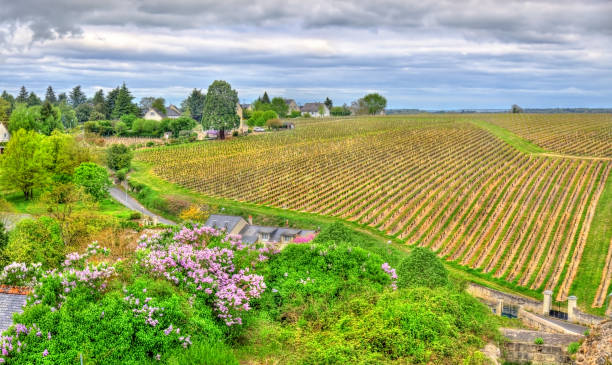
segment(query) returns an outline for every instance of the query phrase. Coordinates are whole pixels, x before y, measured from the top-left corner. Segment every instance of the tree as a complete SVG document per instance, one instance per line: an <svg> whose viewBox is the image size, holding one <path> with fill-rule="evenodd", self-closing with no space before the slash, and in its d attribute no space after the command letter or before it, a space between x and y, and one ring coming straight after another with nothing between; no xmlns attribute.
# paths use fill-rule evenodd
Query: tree
<svg viewBox="0 0 612 365"><path fill-rule="evenodd" d="M266 121L266 126L270 129L278 129L282 127L282 124L279 118L273 118Z"/></svg>
<svg viewBox="0 0 612 365"><path fill-rule="evenodd" d="M154 97L144 97L140 99L139 106L140 110L143 115L153 106L153 101L154 103L155 99Z"/></svg>
<svg viewBox="0 0 612 365"><path fill-rule="evenodd" d="M333 105L333 104L332 100L328 97L326 97L326 101L325 99L324 103L330 111L332 109Z"/></svg>
<svg viewBox="0 0 612 365"><path fill-rule="evenodd" d="M274 97L271 102L272 110L273 110L277 113L280 118L284 118L286 117L289 110L289 107L282 97L278 97Z"/></svg>
<svg viewBox="0 0 612 365"><path fill-rule="evenodd" d="M39 108L29 108L24 104L20 103L12 112L9 121L8 128L9 132L13 133L20 129L23 129L28 131L32 130L36 131L40 130L40 123L39 125L40 116L37 110Z"/></svg>
<svg viewBox="0 0 612 365"><path fill-rule="evenodd" d="M40 110L40 124L39 131L45 135L49 135L55 130L63 130L63 125L61 119L61 113L59 108L53 106L49 101L45 101L43 105Z"/></svg>
<svg viewBox="0 0 612 365"><path fill-rule="evenodd" d="M523 109L519 106L517 104L513 104L511 108L511 112L514 113L522 113L523 111Z"/></svg>
<svg viewBox="0 0 612 365"><path fill-rule="evenodd" d="M10 115L10 114L14 108L15 102L15 98L10 94L6 92L6 90L5 89L0 97L0 98L10 104L10 107L8 111L9 117Z"/></svg>
<svg viewBox="0 0 612 365"><path fill-rule="evenodd" d="M262 102L266 104L270 104L271 102L269 97L266 91L264 91L264 93L261 99Z"/></svg>
<svg viewBox="0 0 612 365"><path fill-rule="evenodd" d="M345 103L343 106L339 107L340 106L333 107L331 108L330 113L331 115L336 116L346 116L351 114L351 112L347 105Z"/></svg>
<svg viewBox="0 0 612 365"><path fill-rule="evenodd" d="M356 101L352 101L350 109L351 110L351 114L358 115L364 115L369 113L368 107L365 102L366 101L362 98L361 98Z"/></svg>
<svg viewBox="0 0 612 365"><path fill-rule="evenodd" d="M171 119L168 124L168 129L173 132L174 137L178 137L181 131L189 131L193 129L196 125L196 121L186 116L182 116L175 119Z"/></svg>
<svg viewBox="0 0 612 365"><path fill-rule="evenodd" d="M78 121L75 110L70 107L64 99L63 101L59 102L58 107L60 111L61 117L61 121L65 129L69 129L73 128L77 126Z"/></svg>
<svg viewBox="0 0 612 365"><path fill-rule="evenodd" d="M18 95L15 101L17 103L27 103L29 94L28 93L25 87L26 86L22 86Z"/></svg>
<svg viewBox="0 0 612 365"><path fill-rule="evenodd" d="M225 81L216 80L209 86L205 101L202 120L202 124L207 128L213 128L220 131L219 135L220 139L225 139L225 130L229 130L239 127L240 119L236 111L238 100L238 95L236 91L232 89L230 84Z"/></svg>
<svg viewBox="0 0 612 365"><path fill-rule="evenodd" d="M30 106L37 106L42 104L42 102L40 98L33 92L30 92L30 93L27 100L27 105Z"/></svg>
<svg viewBox="0 0 612 365"><path fill-rule="evenodd" d="M106 118L109 119L111 118L111 115L115 107L115 105L116 99L119 93L120 89L121 88L117 87L109 92L106 97L105 104L106 114Z"/></svg>
<svg viewBox="0 0 612 365"><path fill-rule="evenodd" d="M83 103L81 104L75 108L75 112L77 120L79 123L83 123L89 120L90 120L90 116L94 109L89 103Z"/></svg>
<svg viewBox="0 0 612 365"><path fill-rule="evenodd" d="M52 86L48 86L45 97L45 101L50 103L52 104L56 104L57 102L57 98L53 89Z"/></svg>
<svg viewBox="0 0 612 365"><path fill-rule="evenodd" d="M2 98L0 98L0 121L8 121L11 113L11 106L10 102Z"/></svg>
<svg viewBox="0 0 612 365"><path fill-rule="evenodd" d="M88 100L87 99L86 95L82 92L81 87L82 86L78 85L73 88L69 94L70 105L75 109L80 105L86 102Z"/></svg>
<svg viewBox="0 0 612 365"><path fill-rule="evenodd" d="M83 143L79 143L72 135L62 133L58 131L54 131L50 136L44 139L43 144L44 151L48 158L48 169L53 175L54 181L69 181L75 170L81 163L91 161L93 156L88 147Z"/></svg>
<svg viewBox="0 0 612 365"><path fill-rule="evenodd" d="M204 107L206 96L202 92L202 91L194 88L190 95L181 103L181 107L182 111L190 113L191 117L198 122L202 123L202 115Z"/></svg>
<svg viewBox="0 0 612 365"><path fill-rule="evenodd" d="M112 119L118 119L122 116L128 114L139 114L140 111L137 105L133 104L132 101L134 98L131 94L127 87L125 83L123 83L117 94L112 111L111 115Z"/></svg>
<svg viewBox="0 0 612 365"><path fill-rule="evenodd" d="M103 199L108 195L108 190L111 185L107 170L103 167L91 162L84 162L75 170L74 177L74 182L78 185L82 186L88 194L94 198L97 202Z"/></svg>
<svg viewBox="0 0 612 365"><path fill-rule="evenodd" d="M6 250L10 259L15 262L36 263L42 263L44 269L57 268L61 263L64 257L65 245L61 237L61 228L57 222L53 218L44 216L37 219L26 219L19 222L13 231Z"/></svg>
<svg viewBox="0 0 612 365"><path fill-rule="evenodd" d="M109 168L115 171L126 168L129 170L131 166L131 160L133 156L132 152L126 145L120 144L114 144L110 146L107 152L107 164Z"/></svg>
<svg viewBox="0 0 612 365"><path fill-rule="evenodd" d="M102 115L101 119L105 119L107 113L105 100L104 93L102 89L99 89L94 95L93 99L92 100L93 107L95 111Z"/></svg>
<svg viewBox="0 0 612 365"><path fill-rule="evenodd" d="M68 103L67 96L65 92L63 92L58 95L58 103Z"/></svg>
<svg viewBox="0 0 612 365"><path fill-rule="evenodd" d="M0 223L0 252L7 246L9 238L8 233L4 224L1 220Z"/></svg>
<svg viewBox="0 0 612 365"><path fill-rule="evenodd" d="M367 108L369 114L374 115L379 113L385 109L387 102L386 98L377 93L373 93L366 95L363 99Z"/></svg>
<svg viewBox="0 0 612 365"><path fill-rule="evenodd" d="M448 274L446 269L438 257L429 249L421 247L415 247L405 259L400 264L398 268L398 287L402 288L423 286L433 288L446 285L448 282Z"/></svg>
<svg viewBox="0 0 612 365"><path fill-rule="evenodd" d="M167 112L165 106L165 99L163 98L157 98L153 100L152 107L161 112L165 115Z"/></svg>
<svg viewBox="0 0 612 365"><path fill-rule="evenodd" d="M27 131L20 129L13 134L6 147L6 149L0 160L0 180L6 188L16 188L22 191L26 199L30 200L33 196L34 189L40 186L44 186L49 177L47 167L49 163L49 158L41 147L44 137L34 131Z"/></svg>

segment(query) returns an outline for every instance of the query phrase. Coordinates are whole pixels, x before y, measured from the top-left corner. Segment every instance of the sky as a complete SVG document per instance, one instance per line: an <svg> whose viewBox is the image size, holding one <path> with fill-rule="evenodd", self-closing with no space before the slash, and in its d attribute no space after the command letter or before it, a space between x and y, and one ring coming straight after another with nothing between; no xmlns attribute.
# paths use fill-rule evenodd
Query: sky
<svg viewBox="0 0 612 365"><path fill-rule="evenodd" d="M125 82L137 99L153 95L178 105L194 88L205 90L213 80L227 80L238 92L241 102L249 103L265 91L270 95L296 99L300 103L332 99L335 105L347 104L370 92L378 92L388 99L388 108L417 108L426 110L508 108L515 103L523 107L612 107L612 0L541 0L523 1L495 0L384 0L380 1L260 0L239 1L233 0L112 0L98 1L68 0L0 0L0 89L15 94L22 85L42 97L49 84L59 93L80 84L89 97L99 88L107 91Z"/></svg>

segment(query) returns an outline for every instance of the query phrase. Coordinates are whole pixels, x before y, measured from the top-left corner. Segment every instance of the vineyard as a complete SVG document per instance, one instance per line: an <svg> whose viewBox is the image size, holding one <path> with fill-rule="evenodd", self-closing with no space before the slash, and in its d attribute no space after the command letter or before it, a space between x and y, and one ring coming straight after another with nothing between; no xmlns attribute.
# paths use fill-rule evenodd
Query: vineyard
<svg viewBox="0 0 612 365"><path fill-rule="evenodd" d="M583 159L525 154L469 121L465 116L440 115L436 116L404 116L301 121L294 131L270 133L225 141L153 149L139 153L137 158L152 165L155 175L204 194L295 210L329 215L370 226L408 243L429 247L445 258L517 286L537 291L553 289L557 300L565 300L580 284L576 277L582 271L581 260L586 247L598 245L603 253L595 258L598 282L582 301L601 308L612 279L612 270L606 257L612 237L605 232L604 244L589 242L589 233L600 197L607 190L612 162L607 158ZM584 122L572 124L573 116L522 116L500 115L489 119L519 135L527 135L547 149L568 154L607 156L612 154L611 120L609 116L584 116ZM554 118L547 125L545 117Z"/></svg>
<svg viewBox="0 0 612 365"><path fill-rule="evenodd" d="M607 157L612 158L612 115L608 114L490 114L483 119L507 129L516 134L544 148L554 152L582 156Z"/></svg>

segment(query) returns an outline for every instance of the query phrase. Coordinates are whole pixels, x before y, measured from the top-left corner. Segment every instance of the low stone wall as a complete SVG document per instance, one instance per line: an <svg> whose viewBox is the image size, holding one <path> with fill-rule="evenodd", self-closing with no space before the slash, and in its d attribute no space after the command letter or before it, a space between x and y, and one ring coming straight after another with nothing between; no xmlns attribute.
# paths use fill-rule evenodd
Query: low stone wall
<svg viewBox="0 0 612 365"><path fill-rule="evenodd" d="M474 296L488 301L494 303L501 299L506 304L520 306L524 309L537 313L541 313L542 309L542 302L537 300L517 295L507 293L488 288L474 283L469 283L466 291Z"/></svg>
<svg viewBox="0 0 612 365"><path fill-rule="evenodd" d="M527 363L545 365L568 364L573 364L573 362L567 353L557 346L547 345L538 345L534 344L509 342L501 345L502 355L505 361L515 363Z"/></svg>
<svg viewBox="0 0 612 365"><path fill-rule="evenodd" d="M576 308L574 310L574 315L576 322L582 324L591 326L596 325L603 321L605 319L604 318L597 316L585 313Z"/></svg>
<svg viewBox="0 0 612 365"><path fill-rule="evenodd" d="M539 330L553 333L564 334L574 334L574 333L553 322L547 321L529 312L524 310L519 310L519 319L529 327Z"/></svg>

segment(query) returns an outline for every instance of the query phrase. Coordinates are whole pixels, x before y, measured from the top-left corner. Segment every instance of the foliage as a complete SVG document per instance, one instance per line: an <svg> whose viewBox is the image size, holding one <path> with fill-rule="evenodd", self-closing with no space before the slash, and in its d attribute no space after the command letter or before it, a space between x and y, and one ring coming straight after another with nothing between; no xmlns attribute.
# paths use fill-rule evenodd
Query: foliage
<svg viewBox="0 0 612 365"><path fill-rule="evenodd" d="M57 98L53 89L52 86L48 86L45 96L45 102L49 102L51 104L56 104L57 102Z"/></svg>
<svg viewBox="0 0 612 365"><path fill-rule="evenodd" d="M11 114L12 107L11 103L3 98L0 98L0 121L8 121Z"/></svg>
<svg viewBox="0 0 612 365"><path fill-rule="evenodd" d="M70 91L69 96L70 105L75 109L80 105L86 102L88 100L87 99L86 95L82 92L81 87L80 85L77 85Z"/></svg>
<svg viewBox="0 0 612 365"><path fill-rule="evenodd" d="M279 118L273 118L266 121L266 126L271 129L277 129L282 128L283 125Z"/></svg>
<svg viewBox="0 0 612 365"><path fill-rule="evenodd" d="M313 242L316 243L337 243L335 244L354 242L355 238L353 231L340 222L334 222L323 230L318 234Z"/></svg>
<svg viewBox="0 0 612 365"><path fill-rule="evenodd" d="M342 106L340 106L332 107L330 110L330 114L333 116L347 116L351 114L351 111L346 104Z"/></svg>
<svg viewBox="0 0 612 365"><path fill-rule="evenodd" d="M515 114L519 113L523 113L523 109L519 106L515 104L514 103L511 107L511 113Z"/></svg>
<svg viewBox="0 0 612 365"><path fill-rule="evenodd" d="M83 123L89 120L92 120L91 116L94 111L94 109L92 105L87 103L83 103L78 105L75 109L76 117L79 123Z"/></svg>
<svg viewBox="0 0 612 365"><path fill-rule="evenodd" d="M191 93L186 99L181 102L181 109L188 112L192 118L198 122L202 122L202 114L204 107L206 97L200 89L196 89L194 88Z"/></svg>
<svg viewBox="0 0 612 365"><path fill-rule="evenodd" d="M48 170L46 168L49 163L49 155L45 153L42 147L44 137L33 131L26 131L21 129L13 134L7 145L4 153L0 159L0 181L7 187L14 187L20 189L24 194L27 200L33 198L33 190L38 187L44 186L49 176Z"/></svg>
<svg viewBox="0 0 612 365"><path fill-rule="evenodd" d="M272 110L274 110L280 118L284 118L286 117L289 110L289 107L283 98L279 97L275 97L271 100L271 104Z"/></svg>
<svg viewBox="0 0 612 365"><path fill-rule="evenodd" d="M154 108L159 111L163 114L165 115L167 113L165 105L165 99L163 98L155 98L152 103L150 107Z"/></svg>
<svg viewBox="0 0 612 365"><path fill-rule="evenodd" d="M53 175L54 180L69 180L71 176L79 165L84 162L92 161L94 158L88 147L81 142L77 141L72 135L60 133L55 130L50 136L44 138L44 152L48 155L49 159L48 169Z"/></svg>
<svg viewBox="0 0 612 365"><path fill-rule="evenodd" d="M405 259L400 264L398 268L398 276L399 274L398 285L400 288L424 286L432 288L443 286L448 283L448 274L446 269L437 256L429 249L421 247L415 247Z"/></svg>
<svg viewBox="0 0 612 365"><path fill-rule="evenodd" d="M6 230L6 226L5 228L4 222L0 221L0 252L7 246L9 238L8 232Z"/></svg>
<svg viewBox="0 0 612 365"><path fill-rule="evenodd" d="M75 170L74 177L74 182L83 187L88 194L98 201L104 198L108 195L108 190L111 185L108 174L105 168L92 162L84 162Z"/></svg>
<svg viewBox="0 0 612 365"><path fill-rule="evenodd" d="M114 119L118 119L122 116L128 114L139 114L139 107L131 101L135 98L131 94L127 87L125 83L123 83L114 96L115 98L113 102L111 116ZM112 97L110 92L108 97Z"/></svg>
<svg viewBox="0 0 612 365"><path fill-rule="evenodd" d="M366 95L363 99L367 108L368 114L374 115L379 113L384 110L387 104L387 99L377 93L373 93Z"/></svg>
<svg viewBox="0 0 612 365"><path fill-rule="evenodd" d="M534 339L534 344L539 345L545 344L544 343L544 342L543 338L539 337L538 337Z"/></svg>
<svg viewBox="0 0 612 365"><path fill-rule="evenodd" d="M328 97L327 96L324 102L325 106L331 111L332 107L333 107L333 103L331 99Z"/></svg>
<svg viewBox="0 0 612 365"><path fill-rule="evenodd" d="M236 91L232 89L230 84L224 81L216 80L209 86L204 105L202 123L205 128L219 130L221 139L224 139L224 131L233 129L239 126L240 119L236 111L238 100L238 95Z"/></svg>
<svg viewBox="0 0 612 365"><path fill-rule="evenodd" d="M61 236L61 228L59 224L55 219L43 216L36 220L31 219L27 219L20 221L12 232L7 246L5 252L10 259L17 262L32 263L42 263L44 268L54 268L59 266L64 255L65 246Z"/></svg>
<svg viewBox="0 0 612 365"><path fill-rule="evenodd" d="M293 110L293 112L292 110L289 116L289 118L296 118L301 116L301 112L297 110Z"/></svg>
<svg viewBox="0 0 612 365"><path fill-rule="evenodd" d="M33 130L40 130L38 108L28 108L26 104L19 103L12 112L9 119L8 128L9 132L14 133L20 129L23 129L28 131Z"/></svg>
<svg viewBox="0 0 612 365"><path fill-rule="evenodd" d="M581 345L579 342L573 342L568 345L567 351L570 355L573 354L577 353Z"/></svg>
<svg viewBox="0 0 612 365"><path fill-rule="evenodd" d="M131 166L131 162L133 155L132 151L125 145L121 144L113 144L108 148L107 153L107 164L110 169L117 171L123 169L127 169L129 170Z"/></svg>
<svg viewBox="0 0 612 365"><path fill-rule="evenodd" d="M181 116L181 117L170 120L168 124L168 129L172 132L175 137L178 137L181 131L191 131L196 125L196 121L189 117Z"/></svg>
<svg viewBox="0 0 612 365"><path fill-rule="evenodd" d="M209 216L209 212L202 210L199 206L195 205L191 205L190 207L182 211L179 216L183 221L202 222L206 221Z"/></svg>
<svg viewBox="0 0 612 365"><path fill-rule="evenodd" d="M28 95L27 103L28 107L36 106L40 106L42 104L42 100L33 92L30 92L29 97Z"/></svg>
<svg viewBox="0 0 612 365"><path fill-rule="evenodd" d="M56 130L63 131L63 125L61 121L61 113L59 108L53 107L49 101L45 101L40 110L40 132L46 135L50 135L52 131Z"/></svg>

